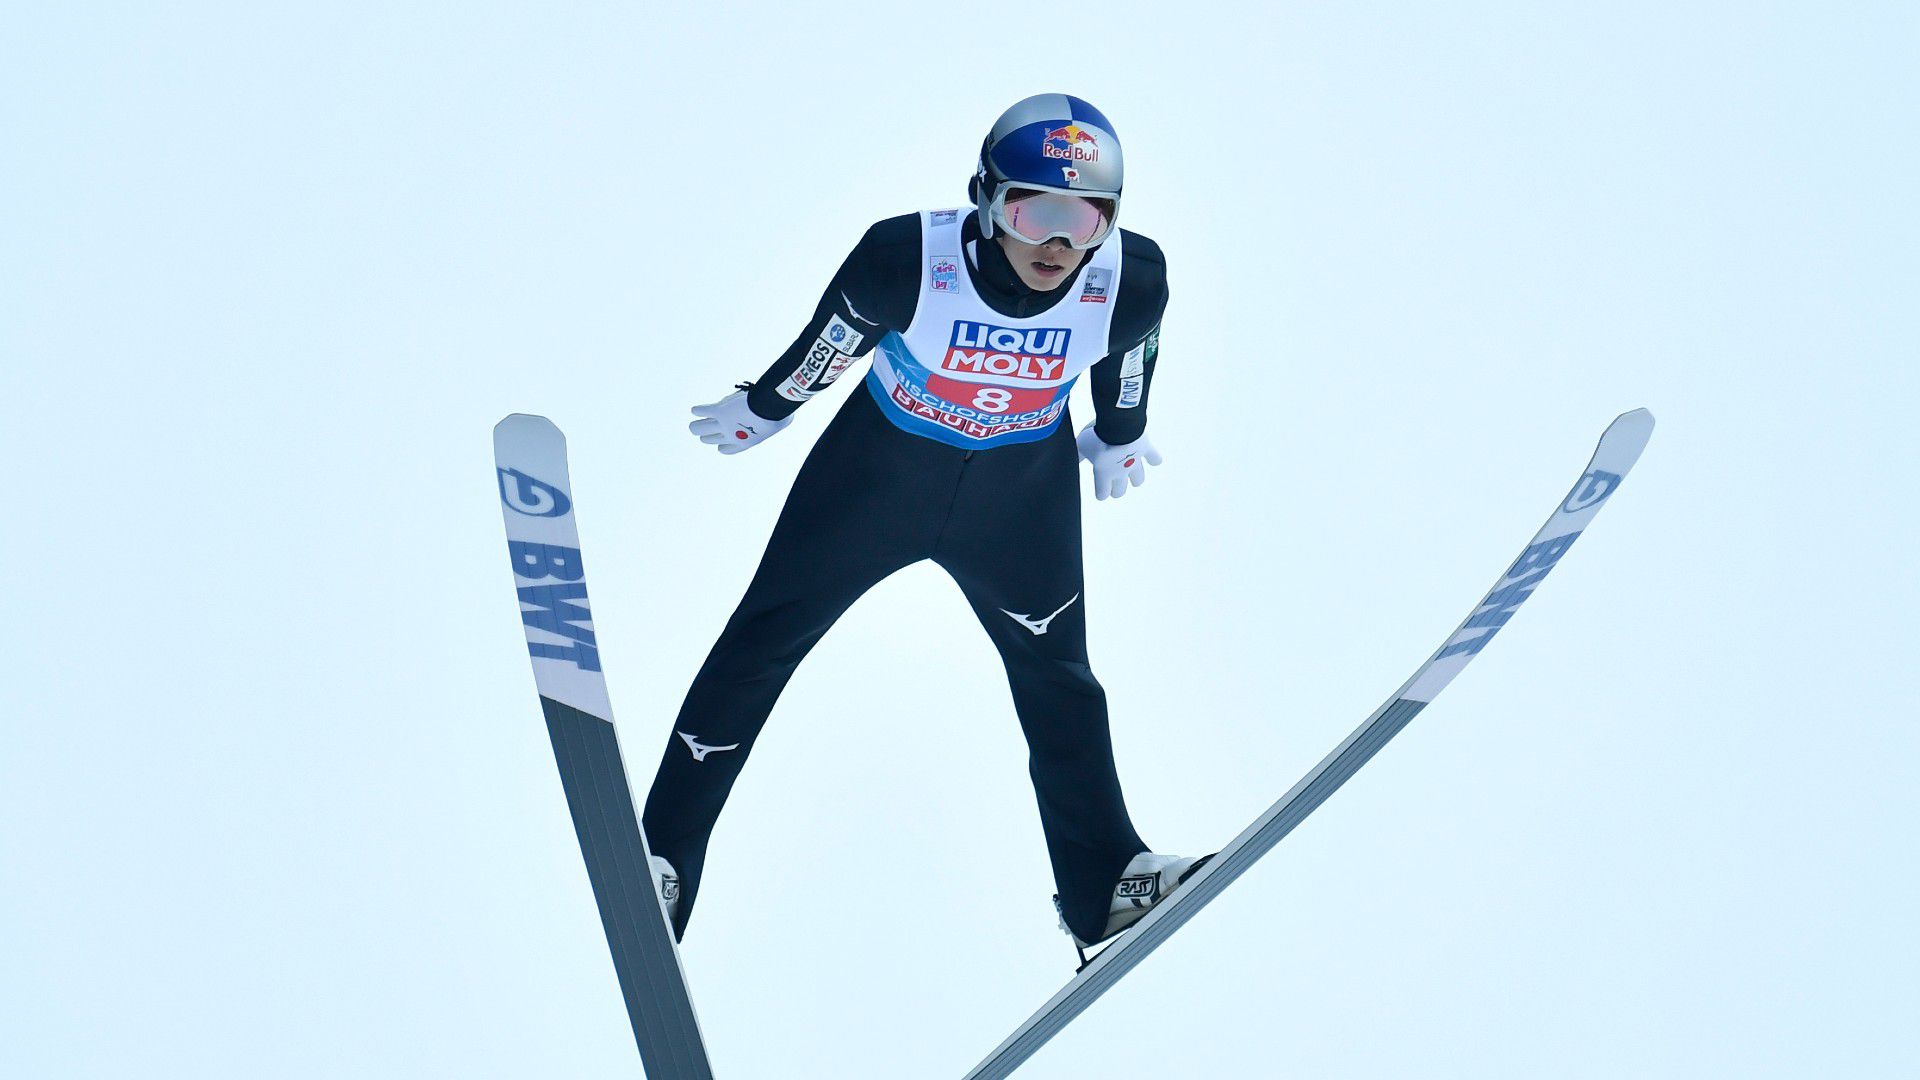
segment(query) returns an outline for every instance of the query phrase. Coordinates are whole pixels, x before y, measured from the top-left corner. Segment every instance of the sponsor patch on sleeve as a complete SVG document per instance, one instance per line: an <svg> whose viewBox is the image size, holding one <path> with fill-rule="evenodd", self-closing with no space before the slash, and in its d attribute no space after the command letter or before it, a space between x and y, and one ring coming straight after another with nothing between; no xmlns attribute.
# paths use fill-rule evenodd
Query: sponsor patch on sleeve
<svg viewBox="0 0 1920 1080"><path fill-rule="evenodd" d="M820 386L815 385L831 360L842 355L822 337L815 339L801 365L775 389L781 396L789 400L802 401L817 393Z"/></svg>
<svg viewBox="0 0 1920 1080"><path fill-rule="evenodd" d="M1122 362L1119 393L1116 402L1117 408L1134 408L1139 406L1143 398L1145 382L1144 372L1146 355L1152 340L1151 336L1124 353Z"/></svg>
<svg viewBox="0 0 1920 1080"><path fill-rule="evenodd" d="M831 317L821 337L834 348L843 353L852 354L864 339L864 334L856 330L836 314Z"/></svg>

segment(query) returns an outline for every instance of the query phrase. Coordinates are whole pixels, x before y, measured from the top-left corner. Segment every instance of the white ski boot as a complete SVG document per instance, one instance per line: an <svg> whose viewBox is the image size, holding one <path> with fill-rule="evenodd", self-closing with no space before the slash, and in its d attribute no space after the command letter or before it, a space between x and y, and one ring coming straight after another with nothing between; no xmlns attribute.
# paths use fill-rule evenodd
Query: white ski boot
<svg viewBox="0 0 1920 1080"><path fill-rule="evenodd" d="M667 859L653 854L650 858L650 866L655 886L670 922L676 919L680 894L680 881L679 876Z"/></svg>
<svg viewBox="0 0 1920 1080"><path fill-rule="evenodd" d="M1063 915L1059 927L1070 936L1085 961L1085 950L1093 945L1109 940L1146 916L1153 906L1169 894L1214 856L1184 857L1142 852L1131 860L1116 885L1110 906L1108 919L1101 935L1093 942L1083 941L1065 924Z"/></svg>

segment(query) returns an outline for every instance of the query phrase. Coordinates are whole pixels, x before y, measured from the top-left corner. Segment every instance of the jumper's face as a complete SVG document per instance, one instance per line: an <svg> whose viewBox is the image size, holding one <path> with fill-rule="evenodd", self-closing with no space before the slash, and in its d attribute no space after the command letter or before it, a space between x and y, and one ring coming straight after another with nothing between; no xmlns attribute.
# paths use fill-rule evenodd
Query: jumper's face
<svg viewBox="0 0 1920 1080"><path fill-rule="evenodd" d="M1027 244L999 229L994 235L1021 281L1031 289L1045 292L1058 287L1084 259L1089 252L1072 248L1064 238L1056 237L1040 245Z"/></svg>

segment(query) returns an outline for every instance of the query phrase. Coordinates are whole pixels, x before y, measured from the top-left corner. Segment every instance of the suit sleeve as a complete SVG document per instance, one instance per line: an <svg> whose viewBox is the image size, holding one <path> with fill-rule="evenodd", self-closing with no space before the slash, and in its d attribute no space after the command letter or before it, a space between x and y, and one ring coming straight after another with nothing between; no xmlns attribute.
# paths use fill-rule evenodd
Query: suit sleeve
<svg viewBox="0 0 1920 1080"><path fill-rule="evenodd" d="M1095 434L1104 444L1121 445L1135 441L1145 433L1147 422L1147 403L1159 351L1160 325L1168 298L1164 258L1154 241L1128 232L1125 237L1125 255L1110 335L1114 349L1089 370L1089 383L1095 411Z"/></svg>
<svg viewBox="0 0 1920 1080"><path fill-rule="evenodd" d="M749 388L747 403L755 414L774 421L788 417L812 396L834 383L858 358L866 356L885 333L910 326L918 297L919 215L911 214L884 220L870 228L830 281L806 327Z"/></svg>

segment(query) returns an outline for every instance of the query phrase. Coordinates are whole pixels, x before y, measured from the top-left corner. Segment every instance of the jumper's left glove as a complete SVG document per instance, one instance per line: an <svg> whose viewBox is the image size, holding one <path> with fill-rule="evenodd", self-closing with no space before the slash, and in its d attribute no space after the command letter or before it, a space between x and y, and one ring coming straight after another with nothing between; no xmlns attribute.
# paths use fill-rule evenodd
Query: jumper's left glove
<svg viewBox="0 0 1920 1080"><path fill-rule="evenodd" d="M1129 443L1117 446L1104 443L1095 435L1094 424L1090 423L1079 434L1076 441L1080 457L1092 464L1094 475L1094 488L1097 499L1118 498L1125 494L1129 485L1137 487L1144 483L1146 465L1160 466L1163 459L1145 435Z"/></svg>

